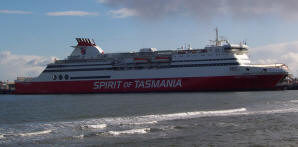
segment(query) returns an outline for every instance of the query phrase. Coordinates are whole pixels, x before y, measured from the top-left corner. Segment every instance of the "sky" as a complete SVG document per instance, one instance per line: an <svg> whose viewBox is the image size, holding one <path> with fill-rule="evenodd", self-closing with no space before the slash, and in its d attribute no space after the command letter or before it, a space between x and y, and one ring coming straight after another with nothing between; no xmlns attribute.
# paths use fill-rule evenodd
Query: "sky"
<svg viewBox="0 0 298 147"><path fill-rule="evenodd" d="M73 49L69 46L76 45L75 38L79 37L92 38L106 53L119 52L137 51L141 48L148 47L154 47L160 50L175 49L186 43L191 43L193 48L203 48L211 40L215 38L215 27L219 29L220 35L234 43L247 42L250 48L249 52L252 62L265 64L270 63L284 63L288 65L292 74L298 77L298 8L298 0L246 0L21 0L1 0L0 11L0 80L15 80L17 76L37 76L45 67L47 63L52 62L55 58L63 59L70 55Z"/></svg>

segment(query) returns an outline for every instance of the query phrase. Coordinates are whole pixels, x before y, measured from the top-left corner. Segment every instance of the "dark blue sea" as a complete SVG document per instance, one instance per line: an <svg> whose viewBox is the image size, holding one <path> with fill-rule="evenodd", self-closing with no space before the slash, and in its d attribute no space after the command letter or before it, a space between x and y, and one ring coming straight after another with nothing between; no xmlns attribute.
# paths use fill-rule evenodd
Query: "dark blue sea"
<svg viewBox="0 0 298 147"><path fill-rule="evenodd" d="M104 94L60 95L0 95L0 146L63 146L67 147L78 146L125 146L129 147L134 146L200 146L253 147L279 146L284 147L298 146L298 91L257 91L255 92L216 92L150 93Z"/></svg>

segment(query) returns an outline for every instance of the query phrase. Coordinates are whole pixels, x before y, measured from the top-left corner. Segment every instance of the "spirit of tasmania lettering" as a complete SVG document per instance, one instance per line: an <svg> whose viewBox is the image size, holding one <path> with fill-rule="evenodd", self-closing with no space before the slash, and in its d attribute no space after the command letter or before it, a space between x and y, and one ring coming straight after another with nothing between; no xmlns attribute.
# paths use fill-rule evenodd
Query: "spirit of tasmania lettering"
<svg viewBox="0 0 298 147"><path fill-rule="evenodd" d="M137 88L135 89L143 88L147 89L148 88L181 88L183 87L182 80L180 79L169 79L167 80L143 80L125 81L98 81L93 83L93 89L111 89L130 88Z"/></svg>

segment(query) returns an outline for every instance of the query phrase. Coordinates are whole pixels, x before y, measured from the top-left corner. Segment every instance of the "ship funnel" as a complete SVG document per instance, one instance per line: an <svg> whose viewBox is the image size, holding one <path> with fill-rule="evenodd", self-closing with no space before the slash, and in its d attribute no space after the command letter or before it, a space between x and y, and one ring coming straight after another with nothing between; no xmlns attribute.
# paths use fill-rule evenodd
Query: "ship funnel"
<svg viewBox="0 0 298 147"><path fill-rule="evenodd" d="M96 46L95 42L93 41L92 43L91 40L88 38L76 38L77 44L78 42L77 46Z"/></svg>
<svg viewBox="0 0 298 147"><path fill-rule="evenodd" d="M94 58L100 55L103 55L104 53L104 51L100 47L96 45L93 39L91 40L88 38L76 38L77 44L78 42L77 46L73 46L74 50L71 54L70 57L75 57L82 58L80 57L87 58Z"/></svg>

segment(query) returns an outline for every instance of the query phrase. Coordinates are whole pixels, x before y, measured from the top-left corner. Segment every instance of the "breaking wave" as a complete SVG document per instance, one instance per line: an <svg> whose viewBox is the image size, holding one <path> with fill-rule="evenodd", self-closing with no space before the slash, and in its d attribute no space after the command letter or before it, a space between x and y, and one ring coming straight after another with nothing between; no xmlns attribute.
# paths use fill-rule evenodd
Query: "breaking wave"
<svg viewBox="0 0 298 147"><path fill-rule="evenodd" d="M203 111L185 112L180 113L164 114L148 115L142 116L138 116L134 119L144 123L145 119L146 121L151 120L151 122L163 121L179 119L185 119L201 117L221 116L226 116L235 115L242 112L246 112L247 111L246 108L241 108L237 109L220 110L208 111Z"/></svg>
<svg viewBox="0 0 298 147"><path fill-rule="evenodd" d="M199 117L216 116L226 116L233 115L233 113L248 111L247 110L246 108L240 108L238 109L223 110L207 111L203 111L187 112L180 113L168 114L163 114L158 116L150 115L148 116L151 117L158 117L172 119L176 119L174 118L181 119L186 118Z"/></svg>
<svg viewBox="0 0 298 147"><path fill-rule="evenodd" d="M148 122L141 122L131 123L128 125L140 125L153 124L157 124L159 122L157 121L150 121Z"/></svg>
<svg viewBox="0 0 298 147"><path fill-rule="evenodd" d="M149 132L150 130L150 128L142 128L140 129L133 129L129 130L117 131L109 131L108 133L112 135L117 136L123 134L145 134Z"/></svg>
<svg viewBox="0 0 298 147"><path fill-rule="evenodd" d="M0 139L4 139L5 138L3 134L0 134Z"/></svg>
<svg viewBox="0 0 298 147"><path fill-rule="evenodd" d="M74 139L83 139L85 137L82 133L81 135L71 137Z"/></svg>
<svg viewBox="0 0 298 147"><path fill-rule="evenodd" d="M294 103L298 103L298 100L291 100L288 102Z"/></svg>
<svg viewBox="0 0 298 147"><path fill-rule="evenodd" d="M100 124L96 125L83 125L82 124L81 129L102 129L107 127L107 125L105 124Z"/></svg>
<svg viewBox="0 0 298 147"><path fill-rule="evenodd" d="M36 136L41 135L48 134L52 132L52 130L45 130L43 131L38 131L34 132L22 133L8 134L4 134L0 135L0 139L2 136L3 138L7 137L16 136L26 137L31 136Z"/></svg>
<svg viewBox="0 0 298 147"><path fill-rule="evenodd" d="M151 132L155 132L164 131L173 128L164 126L164 121L179 120L190 119L194 118L207 117L217 117L234 116L253 115L257 115L281 113L285 113L298 112L298 108L293 106L281 109L266 110L256 111L253 110L249 111L245 108L231 109L222 110L202 111L196 111L162 114L142 115L138 116L116 117L109 117L74 121L62 122L38 123L33 123L18 125L9 125L2 129L0 136L0 143L21 142L25 139L45 139L54 137L55 138L61 138L82 139L87 138L91 136L97 136L97 134L101 134L114 136L134 134L145 134ZM173 129L180 129L185 126L177 126ZM225 126L231 124L218 124ZM43 130L41 131L34 131L36 130Z"/></svg>
<svg viewBox="0 0 298 147"><path fill-rule="evenodd" d="M43 130L45 131L41 131L26 133L22 133L16 135L18 136L34 136L46 134L53 132L50 130Z"/></svg>
<svg viewBox="0 0 298 147"><path fill-rule="evenodd" d="M136 116L122 117L102 118L94 120L91 121L95 122L104 122L110 125L152 125L157 123L161 121L175 120L178 119L186 119L202 117L209 117L224 116L237 115L240 113L247 112L246 108L241 108L237 109L218 110L210 111L202 111L184 112L180 113L162 114L156 114L150 115Z"/></svg>
<svg viewBox="0 0 298 147"><path fill-rule="evenodd" d="M278 114L287 113L291 113L298 112L298 109L296 108L287 108L285 109L268 110L258 111L253 111L245 113L242 114L244 115L255 115L270 114Z"/></svg>
<svg viewBox="0 0 298 147"><path fill-rule="evenodd" d="M13 125L4 132L1 133L4 135L0 135L0 139L10 137L22 137L35 136L52 133L52 130L58 130L55 132L55 136L59 136L64 135L58 132L68 132L69 135L73 136L73 133L77 133L75 129L79 125L79 129L83 129L96 131L100 129L104 129L104 128L108 131L112 129L113 127L117 127L121 126L125 127L125 125L141 126L145 125L146 128L156 124L161 121L166 121L170 120L183 119L195 118L199 117L222 116L236 115L242 112L246 112L246 108L240 108L238 109L219 110L211 111L199 111L178 113L164 114L145 115L141 116L117 117L103 118L82 120L80 121L61 122L57 122L42 124L44 123L23 124L22 128L26 128L30 131L23 133L23 130L18 129L18 127ZM113 131L109 132L112 134L122 134L139 133L141 134L147 131L143 129L136 129L138 130L119 131L121 132ZM43 131L32 131L34 130L45 130Z"/></svg>

